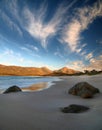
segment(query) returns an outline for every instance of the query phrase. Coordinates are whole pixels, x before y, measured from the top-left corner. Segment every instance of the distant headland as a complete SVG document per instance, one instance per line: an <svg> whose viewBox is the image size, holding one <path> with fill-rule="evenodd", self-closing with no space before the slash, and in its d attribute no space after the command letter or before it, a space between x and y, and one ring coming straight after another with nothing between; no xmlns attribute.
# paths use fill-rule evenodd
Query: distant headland
<svg viewBox="0 0 102 130"><path fill-rule="evenodd" d="M20 76L57 76L72 75L85 75L83 74L91 75L98 74L102 73L102 71L98 71L94 70L90 71L86 70L83 72L72 69L66 67L60 68L62 69L55 70L53 71L46 67L40 67L42 68L34 67L29 67L13 66L8 66L0 64L0 75L3 75L1 76L5 75Z"/></svg>

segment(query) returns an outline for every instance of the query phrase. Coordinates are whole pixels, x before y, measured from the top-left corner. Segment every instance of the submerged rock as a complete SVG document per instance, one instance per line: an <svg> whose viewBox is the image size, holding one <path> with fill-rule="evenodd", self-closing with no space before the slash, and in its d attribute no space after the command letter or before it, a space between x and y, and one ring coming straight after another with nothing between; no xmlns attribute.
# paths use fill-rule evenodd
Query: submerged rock
<svg viewBox="0 0 102 130"><path fill-rule="evenodd" d="M83 98L92 98L94 94L99 93L99 89L96 88L89 84L90 83L84 82L79 82L81 83L77 83L76 85L69 89L68 93L74 95L81 96Z"/></svg>
<svg viewBox="0 0 102 130"><path fill-rule="evenodd" d="M79 113L84 112L88 110L89 110L89 108L85 106L73 104L72 104L67 107L61 108L61 111L64 113Z"/></svg>
<svg viewBox="0 0 102 130"><path fill-rule="evenodd" d="M18 92L22 91L18 86L14 85L15 86L12 86L7 89L6 90L5 92L4 90L4 94L14 92Z"/></svg>

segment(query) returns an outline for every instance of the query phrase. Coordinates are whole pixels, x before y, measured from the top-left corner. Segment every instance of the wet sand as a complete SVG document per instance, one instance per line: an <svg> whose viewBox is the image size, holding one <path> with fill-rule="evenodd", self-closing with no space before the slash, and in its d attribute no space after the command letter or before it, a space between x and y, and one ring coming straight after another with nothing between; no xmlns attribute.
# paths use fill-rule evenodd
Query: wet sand
<svg viewBox="0 0 102 130"><path fill-rule="evenodd" d="M38 91L48 88L48 83L46 82L41 82L43 83L34 84L30 86L24 88L20 88L23 89L21 90L25 92L26 91L32 91L30 92L34 91Z"/></svg>
<svg viewBox="0 0 102 130"><path fill-rule="evenodd" d="M94 76L75 76L61 77L62 81L53 82L55 83L50 88L42 90L43 91L28 92L24 92L5 94L0 94L0 130L102 130L102 75L98 75ZM100 89L101 93L94 96L94 98L90 99L83 99L77 96L75 96L68 94L68 90L74 85L81 81L86 81L91 84ZM69 105L71 104L75 104L84 105L90 107L90 110L86 112L78 114L67 113L67 114L61 112L59 108L64 107Z"/></svg>

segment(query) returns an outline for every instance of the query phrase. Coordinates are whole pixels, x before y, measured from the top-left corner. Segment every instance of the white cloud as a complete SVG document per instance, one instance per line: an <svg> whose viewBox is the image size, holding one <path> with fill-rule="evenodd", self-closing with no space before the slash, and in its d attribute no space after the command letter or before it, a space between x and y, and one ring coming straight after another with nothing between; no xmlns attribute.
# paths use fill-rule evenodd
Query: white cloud
<svg viewBox="0 0 102 130"><path fill-rule="evenodd" d="M37 16L33 13L27 8L25 8L24 11L24 16L25 16L27 21L25 22L27 22L25 27L26 29L30 34L31 35L33 35L31 36L40 40L43 47L46 48L47 44L46 46L48 38L56 34L58 28L57 27L57 23L56 23L57 21L50 20L52 21L47 24L44 24L43 21L44 14L42 16L42 13L40 14L36 14L39 16ZM61 22L60 18L58 21ZM42 10L43 14L44 12ZM36 18L37 17L39 18Z"/></svg>
<svg viewBox="0 0 102 130"><path fill-rule="evenodd" d="M87 52L86 51L82 51L80 54L82 54L80 55L85 57Z"/></svg>
<svg viewBox="0 0 102 130"><path fill-rule="evenodd" d="M60 52L55 52L54 55L60 57L60 58L64 58L65 57L61 55Z"/></svg>
<svg viewBox="0 0 102 130"><path fill-rule="evenodd" d="M98 2L96 3L91 7L89 6L79 9L78 10L75 17L73 18L72 18L71 22L66 25L62 33L63 33L63 34L62 38L63 42L67 43L67 44L70 48L72 52L81 52L76 50L80 48L79 47L81 40L81 31L82 33L85 29L89 28L88 27L93 21L96 17L101 16L102 16L102 2Z"/></svg>
<svg viewBox="0 0 102 130"><path fill-rule="evenodd" d="M93 53L92 52L88 54L85 56L86 61L87 60L91 60L93 57Z"/></svg>
<svg viewBox="0 0 102 130"><path fill-rule="evenodd" d="M21 24L21 18L20 16L19 13L21 13L20 8L19 8L18 3L19 1L18 0L5 0L4 2L6 2L4 3L5 6L7 10L11 14L11 16L13 16L13 18L15 18L17 22ZM6 4L5 3L6 3Z"/></svg>
<svg viewBox="0 0 102 130"><path fill-rule="evenodd" d="M15 18L18 23L19 23L20 27L10 19L10 18L7 14L3 13L5 14L1 14L6 16L3 16L5 20L8 24L8 26L12 29L16 30L21 36L22 34L21 28L25 29L31 36L39 40L40 40L42 47L46 48L48 43L48 39L55 35L56 35L57 31L60 30L65 18L64 17L67 12L67 10L73 6L73 4L78 0L74 0L71 2L64 3L59 5L56 9L50 20L46 23L45 24L45 20L44 22L46 16L48 12L47 11L47 6L46 2L44 2L37 8L39 9L34 9L34 7L31 11L26 3L22 3L24 4L24 8L22 8L22 11L18 5L19 0L14 0L8 1L10 0L4 0L6 1L4 5L8 11L11 15L11 16ZM20 12L18 11L21 10Z"/></svg>
<svg viewBox="0 0 102 130"><path fill-rule="evenodd" d="M9 8L10 14L11 12L13 16L14 15L16 19L18 15L18 7L17 3L18 5L18 0L9 0L11 1L7 0L6 0L7 4L7 5L4 6L9 7L8 10Z"/></svg>
<svg viewBox="0 0 102 130"><path fill-rule="evenodd" d="M88 45L85 43L80 46L83 48L87 46Z"/></svg>
<svg viewBox="0 0 102 130"><path fill-rule="evenodd" d="M33 52L34 50L38 52L40 50L38 48L32 45L31 46L29 45L26 47L20 47L21 50L25 51L31 56L35 57L40 58L41 56Z"/></svg>
<svg viewBox="0 0 102 130"><path fill-rule="evenodd" d="M38 52L40 50L35 46L31 47L36 51Z"/></svg>
<svg viewBox="0 0 102 130"><path fill-rule="evenodd" d="M74 19L73 21L66 26L64 31L63 40L66 44L67 42L69 46L72 51L75 51L77 47L77 45L79 42L80 37L81 27L80 22L79 24L78 20Z"/></svg>
<svg viewBox="0 0 102 130"><path fill-rule="evenodd" d="M98 56L97 58L93 58L90 60L90 64L85 67L85 69L90 70L94 70L92 69L98 70L102 70L102 55Z"/></svg>
<svg viewBox="0 0 102 130"><path fill-rule="evenodd" d="M57 49L54 53L54 55L59 57L60 58L65 60L63 53L62 54L60 50L57 46Z"/></svg>
<svg viewBox="0 0 102 130"><path fill-rule="evenodd" d="M88 70L94 70L92 69L98 70L102 70L102 55L97 56L99 57L93 58L92 57L91 52L89 56L91 59L89 60L89 64L86 65L83 61L79 60L71 62L69 62L66 66L72 69L81 71Z"/></svg>
<svg viewBox="0 0 102 130"><path fill-rule="evenodd" d="M39 67L41 65L45 65L41 63L43 62L37 62L26 58L21 55L23 54L15 52L11 49L5 48L5 51L4 49L1 55L0 56L0 60L1 58L0 63L6 65L11 65L26 66L34 66ZM28 51L26 49L28 48L22 47L22 50ZM36 56L38 59L38 56L36 54L34 55L30 53L29 54L33 55L31 56Z"/></svg>
<svg viewBox="0 0 102 130"><path fill-rule="evenodd" d="M2 64L6 64L7 62L7 66L9 64L13 65L14 63L18 63L22 64L24 61L24 59L20 53L16 53L11 49L6 48L2 53L0 56ZM7 59L8 59L8 60L7 61Z"/></svg>
<svg viewBox="0 0 102 130"><path fill-rule="evenodd" d="M82 50L82 48L80 48L75 51L78 53L80 53Z"/></svg>
<svg viewBox="0 0 102 130"><path fill-rule="evenodd" d="M5 48L5 50L3 50L1 55L0 56L1 59L3 59L3 57L10 56L12 56L14 53L12 49Z"/></svg>
<svg viewBox="0 0 102 130"><path fill-rule="evenodd" d="M0 44L4 45L3 44L4 42L7 43L11 42L7 39L7 38L0 34Z"/></svg>
<svg viewBox="0 0 102 130"><path fill-rule="evenodd" d="M61 26L64 21L64 14L66 14L68 9L77 1L75 0L74 1L67 6L66 6L63 4L60 5L57 9L55 13L50 20L46 23L44 23L44 19L46 15L47 11L47 9L45 5L43 4L40 8L38 12L34 10L34 12L31 12L28 7L25 7L23 11L24 12L23 15L26 21L25 28L29 33L31 36L35 38L40 40L41 41L41 45L45 48L47 47L48 39L53 36L56 35L57 31L59 30Z"/></svg>
<svg viewBox="0 0 102 130"><path fill-rule="evenodd" d="M27 46L30 50L34 51L39 52L39 48L38 47L33 45L27 44Z"/></svg>
<svg viewBox="0 0 102 130"><path fill-rule="evenodd" d="M8 15L4 12L0 10L0 14L2 18L6 24L12 31L16 31L18 34L22 36L23 33L22 32L20 28Z"/></svg>
<svg viewBox="0 0 102 130"><path fill-rule="evenodd" d="M68 63L67 67L75 70L82 71L83 71L83 70L85 66L83 62L79 60L75 61L70 63Z"/></svg>
<svg viewBox="0 0 102 130"><path fill-rule="evenodd" d="M20 47L20 49L25 51L30 52L30 50L26 47Z"/></svg>

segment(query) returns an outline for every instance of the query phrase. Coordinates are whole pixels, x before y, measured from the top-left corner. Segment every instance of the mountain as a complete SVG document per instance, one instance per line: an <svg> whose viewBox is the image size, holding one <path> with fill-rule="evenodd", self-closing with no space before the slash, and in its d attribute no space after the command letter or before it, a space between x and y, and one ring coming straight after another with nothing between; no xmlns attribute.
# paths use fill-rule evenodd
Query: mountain
<svg viewBox="0 0 102 130"><path fill-rule="evenodd" d="M52 73L52 71L45 67L40 68L34 67L27 67L13 66L0 65L0 75L16 75L20 76L18 75L23 76L40 76L47 75Z"/></svg>
<svg viewBox="0 0 102 130"><path fill-rule="evenodd" d="M12 66L0 65L0 75L11 75L26 76L59 76L63 75L74 74L78 73L78 71L71 69L70 69L66 67L64 67L58 70L54 71L51 70L46 67L36 68L38 67L26 67L16 66Z"/></svg>
<svg viewBox="0 0 102 130"><path fill-rule="evenodd" d="M54 73L59 74L64 74L62 75L67 74L65 75L70 74L76 74L80 72L66 67L64 67L58 70L54 71Z"/></svg>

